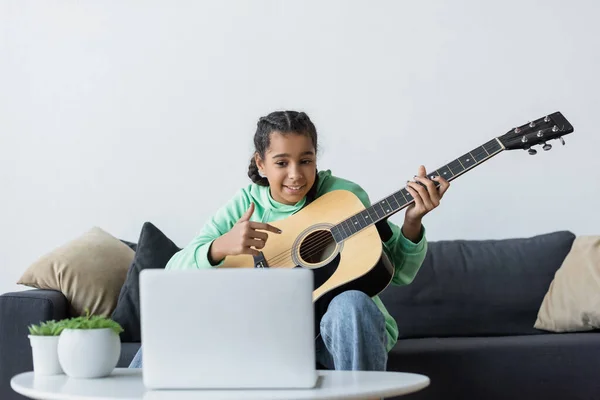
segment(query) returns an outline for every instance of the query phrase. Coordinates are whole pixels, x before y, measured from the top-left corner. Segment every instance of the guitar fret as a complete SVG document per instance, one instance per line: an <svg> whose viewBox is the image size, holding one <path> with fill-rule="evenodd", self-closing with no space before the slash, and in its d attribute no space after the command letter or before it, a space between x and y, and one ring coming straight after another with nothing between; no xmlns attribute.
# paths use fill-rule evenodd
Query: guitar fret
<svg viewBox="0 0 600 400"><path fill-rule="evenodd" d="M494 139L483 145L484 149L490 154L494 153L500 150L501 148L498 142Z"/></svg>
<svg viewBox="0 0 600 400"><path fill-rule="evenodd" d="M377 216L377 219L384 218L386 215L384 210L380 203L378 203L373 206L373 207L376 212Z"/></svg>
<svg viewBox="0 0 600 400"><path fill-rule="evenodd" d="M368 211L366 210L364 210L359 213L361 215L363 222L364 220L365 227L369 225L371 225L370 224L369 220L365 217L365 212L367 212L367 217L368 215Z"/></svg>
<svg viewBox="0 0 600 400"><path fill-rule="evenodd" d="M392 208L386 198L385 200L380 201L380 203L382 207L384 212L385 212L385 216L389 215L392 211Z"/></svg>
<svg viewBox="0 0 600 400"><path fill-rule="evenodd" d="M394 195L393 195L395 199L400 206L401 207L405 205L406 203L406 197L405 199L401 192L402 191L397 191L399 192L394 193ZM399 198L399 195L403 197Z"/></svg>
<svg viewBox="0 0 600 400"><path fill-rule="evenodd" d="M468 153L459 158L459 160L461 163L461 165L467 169L473 166L474 165L474 161L472 155L469 153Z"/></svg>
<svg viewBox="0 0 600 400"><path fill-rule="evenodd" d="M354 230L354 226L350 223L348 219L347 218L344 222L345 225L349 233L349 236L353 235L353 234L357 232Z"/></svg>
<svg viewBox="0 0 600 400"><path fill-rule="evenodd" d="M390 203L395 212L397 210L401 207L399 203L394 196L395 195L392 195L387 198L392 200L397 206L396 208L391 201L388 201L388 203Z"/></svg>
<svg viewBox="0 0 600 400"><path fill-rule="evenodd" d="M365 220L362 214L362 212L360 212L360 213L356 215L356 218L359 222L359 226L360 224L361 229L363 229L369 225Z"/></svg>
<svg viewBox="0 0 600 400"><path fill-rule="evenodd" d="M428 174L428 177L431 179L440 175L440 174L437 170L435 171L434 171Z"/></svg>
<svg viewBox="0 0 600 400"><path fill-rule="evenodd" d="M348 236L352 236L355 232L354 233L353 228L352 226L347 219L344 221L344 225L348 233Z"/></svg>
<svg viewBox="0 0 600 400"><path fill-rule="evenodd" d="M351 217L346 220L347 225L349 226L352 233L356 233L357 229L355 228L357 228L352 219L352 217Z"/></svg>
<svg viewBox="0 0 600 400"><path fill-rule="evenodd" d="M363 224L361 227L360 221L357 217L356 215L351 217L351 221L354 226L357 230L357 231L365 227L364 226Z"/></svg>
<svg viewBox="0 0 600 400"><path fill-rule="evenodd" d="M330 231L331 232L334 239L338 243L344 239L342 235L340 234L339 227L340 226L336 225L332 227Z"/></svg>
<svg viewBox="0 0 600 400"><path fill-rule="evenodd" d="M438 170L440 172L440 176L444 177L446 179L452 178L454 175L448 166L447 165L442 167Z"/></svg>
<svg viewBox="0 0 600 400"><path fill-rule="evenodd" d="M379 218L373 207L372 206L368 208L368 214L370 217L372 222L377 220Z"/></svg>
<svg viewBox="0 0 600 400"><path fill-rule="evenodd" d="M464 169L460 163L459 164L458 160L456 160L447 165L449 166L448 167L454 175L456 175L464 171Z"/></svg>
<svg viewBox="0 0 600 400"><path fill-rule="evenodd" d="M478 148L472 151L471 154L472 154L474 159L478 162L483 161L488 155L484 148L482 147L478 147Z"/></svg>
<svg viewBox="0 0 600 400"><path fill-rule="evenodd" d="M341 234L344 239L348 237L349 236L345 230L343 224L343 220L342 222L338 224L340 231Z"/></svg>

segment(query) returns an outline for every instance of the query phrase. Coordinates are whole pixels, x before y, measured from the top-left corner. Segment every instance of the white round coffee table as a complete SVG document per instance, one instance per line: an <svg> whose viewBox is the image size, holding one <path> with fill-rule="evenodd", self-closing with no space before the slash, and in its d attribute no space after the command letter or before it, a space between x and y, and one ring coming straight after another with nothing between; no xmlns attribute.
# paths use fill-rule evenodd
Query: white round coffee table
<svg viewBox="0 0 600 400"><path fill-rule="evenodd" d="M11 381L11 387L20 394L33 399L56 400L112 400L119 399L152 400L251 399L283 399L287 400L298 399L357 399L386 397L402 395L418 391L428 386L431 380L426 376L417 374L396 372L348 371L319 371L319 379L316 387L312 389L284 390L277 389L269 390L147 390L143 383L141 369L116 368L109 377L97 379L73 379L65 375L49 376L35 376L33 372L26 372L14 376Z"/></svg>

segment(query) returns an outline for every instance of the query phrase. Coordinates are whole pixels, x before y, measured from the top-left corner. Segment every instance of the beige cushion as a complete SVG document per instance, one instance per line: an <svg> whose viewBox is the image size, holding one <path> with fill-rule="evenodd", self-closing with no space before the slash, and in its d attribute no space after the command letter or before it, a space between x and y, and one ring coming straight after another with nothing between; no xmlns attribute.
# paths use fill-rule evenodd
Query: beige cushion
<svg viewBox="0 0 600 400"><path fill-rule="evenodd" d="M556 332L563 332L586 331L600 328L600 236L580 236L575 239L572 247L555 276L542 302L534 327L539 329Z"/></svg>
<svg viewBox="0 0 600 400"><path fill-rule="evenodd" d="M71 315L80 315L85 314L85 308L89 308L91 314L106 316L110 316L116 305L120 291L135 253L131 248L98 227L94 227L89 231L45 255L29 266L17 283L28 286L41 289L53 289L62 292L69 301Z"/></svg>

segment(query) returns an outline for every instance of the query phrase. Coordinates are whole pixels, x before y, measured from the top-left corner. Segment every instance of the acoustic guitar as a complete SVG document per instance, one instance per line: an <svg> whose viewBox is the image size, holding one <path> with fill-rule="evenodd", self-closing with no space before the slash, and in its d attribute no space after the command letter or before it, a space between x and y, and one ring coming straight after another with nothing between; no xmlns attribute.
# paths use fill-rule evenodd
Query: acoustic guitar
<svg viewBox="0 0 600 400"><path fill-rule="evenodd" d="M257 268L306 268L314 271L314 282L313 301L315 305L315 327L317 335L320 321L330 301L338 294L347 290L359 290L372 297L380 293L390 284L394 274L394 267L387 258L375 223L391 216L414 202L410 193L404 187L366 208L355 194L349 191L339 190L329 192L317 198L295 214L285 219L269 223L283 231L282 235L270 235L259 256L245 255L227 256L220 268L252 267ZM543 143L542 150L550 150L553 146L548 141L559 138L564 146L563 136L573 132L573 127L560 112L556 112L512 129L503 135L496 137L430 173L428 177L441 176L450 181L506 150L525 149L532 155L538 152L532 147Z"/></svg>

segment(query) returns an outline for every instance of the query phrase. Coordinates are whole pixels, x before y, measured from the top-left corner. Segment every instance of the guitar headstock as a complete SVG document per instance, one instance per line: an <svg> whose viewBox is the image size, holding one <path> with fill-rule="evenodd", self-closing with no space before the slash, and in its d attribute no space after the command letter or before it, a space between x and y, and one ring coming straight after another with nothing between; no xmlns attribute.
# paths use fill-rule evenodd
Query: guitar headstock
<svg viewBox="0 0 600 400"><path fill-rule="evenodd" d="M538 153L532 147L543 143L542 149L549 150L553 147L547 142L553 139L559 139L564 144L563 136L573 132L573 127L560 112L556 112L514 128L498 138L505 148L507 150L524 149L529 151L532 155Z"/></svg>

